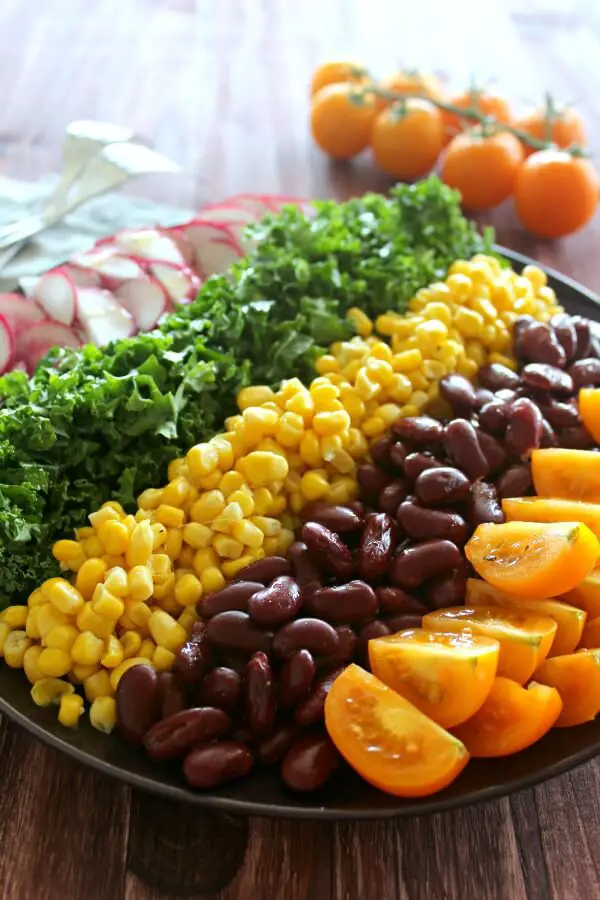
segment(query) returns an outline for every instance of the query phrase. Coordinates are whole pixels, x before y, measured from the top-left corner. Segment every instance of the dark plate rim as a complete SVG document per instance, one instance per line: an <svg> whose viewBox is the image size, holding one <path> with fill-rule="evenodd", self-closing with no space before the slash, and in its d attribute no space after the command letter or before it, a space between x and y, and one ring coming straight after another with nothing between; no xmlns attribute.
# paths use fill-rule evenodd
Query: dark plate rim
<svg viewBox="0 0 600 900"><path fill-rule="evenodd" d="M387 819L406 816L427 815L479 804L515 793L561 775L589 761L600 754L600 739L570 756L543 767L534 773L477 789L470 794L449 795L439 794L433 803L430 798L405 800L398 799L398 805L381 808L374 807L356 808L329 808L325 806L270 803L221 796L217 793L197 792L125 769L72 744L35 721L0 695L0 712L40 740L81 763L128 785L166 798L194 805L198 808L230 814L305 820L322 820L326 821ZM525 255L494 244L495 251L518 266L537 265L558 282L597 306L600 320L600 298L582 285L552 268L541 264Z"/></svg>

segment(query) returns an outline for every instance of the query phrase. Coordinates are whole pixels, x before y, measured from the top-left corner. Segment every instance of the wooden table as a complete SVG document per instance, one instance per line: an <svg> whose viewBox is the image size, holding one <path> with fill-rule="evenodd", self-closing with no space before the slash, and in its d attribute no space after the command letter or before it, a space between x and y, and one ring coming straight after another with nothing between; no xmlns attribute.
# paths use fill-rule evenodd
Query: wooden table
<svg viewBox="0 0 600 900"><path fill-rule="evenodd" d="M399 63L444 71L456 86L463 86L474 72L481 78L497 77L505 94L517 104L536 99L548 88L563 100L575 101L589 123L591 144L600 140L600 7L596 0L453 0L421 0L413 4L396 0L98 0L4 1L0 4L0 173L33 179L58 167L61 135L66 123L75 118L97 118L129 125L184 165L185 177L144 180L134 191L185 206L199 205L242 190L340 198L388 185L366 160L347 167L332 167L311 145L307 133L307 83L312 69L323 57L353 54L384 75ZM600 765L593 763L548 784L485 806L427 818L358 825L338 825L221 819L137 793L79 766L3 722L0 728L0 897L7 900L157 900L180 896L232 900L330 900L442 900L600 897ZM503 244L533 255L600 291L599 222L561 243L544 244L522 234L509 206L489 216Z"/></svg>

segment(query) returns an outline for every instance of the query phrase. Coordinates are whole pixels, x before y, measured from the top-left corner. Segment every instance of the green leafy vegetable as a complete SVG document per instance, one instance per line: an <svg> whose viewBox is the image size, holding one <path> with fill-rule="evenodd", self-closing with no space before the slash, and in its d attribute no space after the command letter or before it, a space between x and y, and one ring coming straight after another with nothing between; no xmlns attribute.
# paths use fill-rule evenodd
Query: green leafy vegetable
<svg viewBox="0 0 600 900"><path fill-rule="evenodd" d="M49 550L53 541L86 521L87 514L111 496L131 509L140 490L164 482L169 461L220 430L224 418L235 410L235 397L240 388L251 383L274 383L294 375L310 379L315 359L331 341L347 338L354 332L344 313L355 305L374 315L391 308L402 311L417 288L444 276L452 260L490 249L490 235L481 237L460 213L457 196L434 177L417 185L396 187L389 198L371 195L342 204L319 201L315 218L308 220L294 206L267 218L252 230L259 246L226 275L209 279L194 302L167 317L157 330L99 348L89 345L78 351L54 349L29 381L20 371L0 378L0 603L28 591L57 570Z"/></svg>

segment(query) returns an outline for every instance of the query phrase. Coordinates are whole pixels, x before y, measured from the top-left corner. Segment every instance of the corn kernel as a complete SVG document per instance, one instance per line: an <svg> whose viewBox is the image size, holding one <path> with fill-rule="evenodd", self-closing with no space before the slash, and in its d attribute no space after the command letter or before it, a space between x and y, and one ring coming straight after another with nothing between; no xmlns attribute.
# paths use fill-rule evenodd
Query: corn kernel
<svg viewBox="0 0 600 900"><path fill-rule="evenodd" d="M93 702L90 708L89 715L92 727L106 734L110 734L115 727L117 719L116 702L113 697L105 696L96 698Z"/></svg>
<svg viewBox="0 0 600 900"><path fill-rule="evenodd" d="M134 625L141 629L147 627L151 616L151 609L146 603L139 601L129 601L127 604L127 614Z"/></svg>
<svg viewBox="0 0 600 900"><path fill-rule="evenodd" d="M197 479L197 487L203 491L210 491L218 488L222 476L220 468L201 478Z"/></svg>
<svg viewBox="0 0 600 900"><path fill-rule="evenodd" d="M327 436L339 433L346 430L350 427L351 423L349 414L344 410L324 412L317 412L313 418L313 428L316 434L320 436Z"/></svg>
<svg viewBox="0 0 600 900"><path fill-rule="evenodd" d="M401 416L401 408L397 404L391 403L381 405L377 412L377 416L382 419L388 428Z"/></svg>
<svg viewBox="0 0 600 900"><path fill-rule="evenodd" d="M111 521L103 522L98 528L98 537L102 544L106 553L113 555L117 555L125 553L129 544L130 538L130 534L126 526L122 521Z"/></svg>
<svg viewBox="0 0 600 900"><path fill-rule="evenodd" d="M104 580L103 587L113 595L120 598L125 597L128 593L128 573L123 567L114 567L107 572Z"/></svg>
<svg viewBox="0 0 600 900"><path fill-rule="evenodd" d="M111 520L119 520L121 517L116 509L109 506L104 506L99 510L90 514L88 518L91 524L95 529L99 528L101 524L105 523Z"/></svg>
<svg viewBox="0 0 600 900"><path fill-rule="evenodd" d="M37 621L39 606L34 606L29 611L25 628L26 634L31 638L35 640L41 640L41 635L39 631Z"/></svg>
<svg viewBox="0 0 600 900"><path fill-rule="evenodd" d="M42 647L38 645L31 645L25 652L23 658L23 668L26 676L30 683L33 684L45 677L39 668L39 658L43 651Z"/></svg>
<svg viewBox="0 0 600 900"><path fill-rule="evenodd" d="M66 681L52 677L44 677L36 681L31 690L31 698L36 705L42 707L46 707L50 705L59 703L62 696L75 694L73 685Z"/></svg>
<svg viewBox="0 0 600 900"><path fill-rule="evenodd" d="M75 640L71 648L71 659L76 663L82 665L94 665L99 662L104 651L104 641L90 631L83 631ZM39 660L41 665L43 657Z"/></svg>
<svg viewBox="0 0 600 900"><path fill-rule="evenodd" d="M287 501L284 495L280 495L273 498L269 511L269 516L275 517L281 515L285 510L287 506Z"/></svg>
<svg viewBox="0 0 600 900"><path fill-rule="evenodd" d="M127 658L111 672L109 677L112 690L116 692L121 677L132 667L138 665L150 665L148 658L140 656L139 657Z"/></svg>
<svg viewBox="0 0 600 900"><path fill-rule="evenodd" d="M198 573L205 594L213 593L221 589L225 586L225 579L217 566L210 566Z"/></svg>
<svg viewBox="0 0 600 900"><path fill-rule="evenodd" d="M91 703L98 697L103 696L110 696L113 692L111 687L109 674L106 670L101 669L84 680L84 690L87 701Z"/></svg>
<svg viewBox="0 0 600 900"><path fill-rule="evenodd" d="M98 558L103 556L104 552L104 547L98 537L95 535L83 541L83 548L84 552L88 558Z"/></svg>
<svg viewBox="0 0 600 900"><path fill-rule="evenodd" d="M100 659L101 665L107 668L114 668L120 664L124 658L124 650L123 643L114 635L109 635L105 640L105 646L103 654Z"/></svg>
<svg viewBox="0 0 600 900"><path fill-rule="evenodd" d="M511 358L500 353L492 352L489 356L489 363L495 363L500 364L514 371L517 369L517 364L515 360Z"/></svg>
<svg viewBox="0 0 600 900"><path fill-rule="evenodd" d="M150 488L144 491L138 496L137 501L138 507L143 510L152 510L157 508L162 501L163 494L163 490ZM177 459L171 462L179 462Z"/></svg>
<svg viewBox="0 0 600 900"><path fill-rule="evenodd" d="M321 458L319 446L319 438L312 429L305 432L299 447L299 451L301 458L307 465L315 467L319 465Z"/></svg>
<svg viewBox="0 0 600 900"><path fill-rule="evenodd" d="M101 558L90 558L84 562L77 573L75 584L76 588L85 600L89 600L93 594L94 590L99 583L103 582L107 568L106 563Z"/></svg>
<svg viewBox="0 0 600 900"><path fill-rule="evenodd" d="M105 584L97 585L91 604L93 612L98 615L113 622L120 618L125 609L125 605L122 599L113 595L107 588Z"/></svg>
<svg viewBox="0 0 600 900"><path fill-rule="evenodd" d="M27 621L29 610L27 605L14 605L6 608L0 615L0 621L6 623L10 629L17 629L25 627Z"/></svg>
<svg viewBox="0 0 600 900"><path fill-rule="evenodd" d="M185 458L192 480L196 480L210 474L218 467L219 461L219 456L217 448L209 442L197 444L188 451Z"/></svg>
<svg viewBox="0 0 600 900"><path fill-rule="evenodd" d="M245 483L244 477L239 471L231 470L221 476L218 487L224 498L228 498L233 493L239 490Z"/></svg>
<svg viewBox="0 0 600 900"><path fill-rule="evenodd" d="M265 402L271 400L273 396L273 392L271 388L265 385L254 385L256 386L247 387L240 390L237 396L237 405L241 411L251 406L260 406Z"/></svg>
<svg viewBox="0 0 600 900"><path fill-rule="evenodd" d="M59 723L65 727L74 728L78 725L79 718L84 714L84 705L83 700L78 694L63 694L60 699L58 718Z"/></svg>
<svg viewBox="0 0 600 900"><path fill-rule="evenodd" d="M357 373L355 381L355 388L358 394L363 401L366 401L376 397L381 390L381 385L370 378L366 368L361 368L359 372Z"/></svg>
<svg viewBox="0 0 600 900"><path fill-rule="evenodd" d="M373 416L363 421L362 429L365 436L369 438L377 438L384 434L386 430L386 424L379 416Z"/></svg>
<svg viewBox="0 0 600 900"><path fill-rule="evenodd" d="M283 528L280 532L277 538L277 552L282 555L286 555L289 548L295 540L295 535L293 531Z"/></svg>
<svg viewBox="0 0 600 900"><path fill-rule="evenodd" d="M91 665L85 665L74 663L68 678L77 684L83 684L86 679L92 676L96 672L100 670L97 664Z"/></svg>
<svg viewBox="0 0 600 900"><path fill-rule="evenodd" d="M38 588L29 594L27 604L30 609L36 606L41 605L47 602L47 599L44 595L42 591Z"/></svg>
<svg viewBox="0 0 600 900"><path fill-rule="evenodd" d="M152 660L153 666L157 672L168 671L173 668L176 658L174 653L162 646L157 646L153 653Z"/></svg>
<svg viewBox="0 0 600 900"><path fill-rule="evenodd" d="M199 617L194 607L185 607L177 619L180 625L186 630L186 635L190 636L192 628L196 621L198 621Z"/></svg>
<svg viewBox="0 0 600 900"><path fill-rule="evenodd" d="M161 504L156 510L154 514L156 523L157 521L170 528L183 526L186 518L185 511L178 507Z"/></svg>
<svg viewBox="0 0 600 900"><path fill-rule="evenodd" d="M243 544L234 538L224 534L216 534L213 539L213 546L216 552L222 557L229 559L236 559L243 554Z"/></svg>
<svg viewBox="0 0 600 900"><path fill-rule="evenodd" d="M285 479L289 470L288 463L284 456L272 452L258 451L253 451L238 462L242 472L247 478L249 485L253 488L268 487L272 482Z"/></svg>
<svg viewBox="0 0 600 900"><path fill-rule="evenodd" d="M60 540L55 542L52 548L53 556L63 565L71 569L71 563L79 561L81 563L85 560L85 555L78 541L72 540Z"/></svg>
<svg viewBox="0 0 600 900"><path fill-rule="evenodd" d="M354 307L347 309L346 318L350 320L356 329L358 335L364 338L369 336L373 331L373 323L369 317L358 307Z"/></svg>
<svg viewBox="0 0 600 900"><path fill-rule="evenodd" d="M78 630L74 625L69 624L57 626L45 633L44 642L45 647L55 649L59 649L69 653L75 640L79 634Z"/></svg>
<svg viewBox="0 0 600 900"><path fill-rule="evenodd" d="M153 551L154 536L150 522L145 520L138 523L130 537L128 546L125 554L126 558L127 566L131 568L138 565L146 565L148 562Z"/></svg>
<svg viewBox="0 0 600 900"><path fill-rule="evenodd" d="M185 631L174 618L162 610L155 610L152 614L149 623L149 627L152 637L158 646L162 646L174 653L178 651L185 642L187 638Z"/></svg>
<svg viewBox="0 0 600 900"><path fill-rule="evenodd" d="M170 528L168 532L167 539L165 543L165 550L170 559L174 561L178 559L182 549L183 543L183 536L182 529L176 528Z"/></svg>
<svg viewBox="0 0 600 900"><path fill-rule="evenodd" d="M153 534L153 551L157 551L163 546L166 541L168 530L164 524L157 522L153 522L151 526Z"/></svg>
<svg viewBox="0 0 600 900"><path fill-rule="evenodd" d="M55 608L66 615L76 615L83 607L84 603L84 599L76 588L67 581L58 579L48 588L44 592Z"/></svg>
<svg viewBox="0 0 600 900"><path fill-rule="evenodd" d="M203 593L202 585L197 576L192 573L188 573L181 577L175 585L174 591L176 600L179 605L184 607L193 606L199 601Z"/></svg>
<svg viewBox="0 0 600 900"><path fill-rule="evenodd" d="M133 630L128 630L121 635L120 640L123 650L123 655L125 659L132 658L139 654L139 650L142 642L142 638L140 634Z"/></svg>
<svg viewBox="0 0 600 900"><path fill-rule="evenodd" d="M250 520L255 526L261 530L265 537L270 537L278 535L281 528L281 522L277 519L272 517L252 516Z"/></svg>
<svg viewBox="0 0 600 900"><path fill-rule="evenodd" d="M263 549L266 557L268 557L276 554L277 550L277 535L272 537L266 537L263 544Z"/></svg>
<svg viewBox="0 0 600 900"><path fill-rule="evenodd" d="M211 490L201 495L192 506L190 512L190 517L194 522L204 524L209 524L221 514L225 507L225 499L220 490Z"/></svg>
<svg viewBox="0 0 600 900"><path fill-rule="evenodd" d="M320 472L315 471L306 473L302 476L301 483L301 491L306 500L311 501L320 499L326 495L329 488L329 483L325 473L322 469Z"/></svg>
<svg viewBox="0 0 600 900"><path fill-rule="evenodd" d="M71 669L71 655L65 650L57 648L47 648L42 651L37 662L39 670L45 677L53 677L58 678L67 674ZM5 647L5 660L11 665L6 655L6 644Z"/></svg>
<svg viewBox="0 0 600 900"><path fill-rule="evenodd" d="M193 569L199 576L206 569L212 567L218 567L219 563L219 558L217 552L212 547L196 551L193 561Z"/></svg>
<svg viewBox="0 0 600 900"><path fill-rule="evenodd" d="M235 560L225 560L222 564L222 573L225 577L230 580L236 577L239 572L255 561L255 557L249 554L246 554Z"/></svg>
<svg viewBox="0 0 600 900"><path fill-rule="evenodd" d="M56 626L68 624L69 620L68 616L59 610L49 602L47 602L37 607L36 626L42 640L49 631Z"/></svg>

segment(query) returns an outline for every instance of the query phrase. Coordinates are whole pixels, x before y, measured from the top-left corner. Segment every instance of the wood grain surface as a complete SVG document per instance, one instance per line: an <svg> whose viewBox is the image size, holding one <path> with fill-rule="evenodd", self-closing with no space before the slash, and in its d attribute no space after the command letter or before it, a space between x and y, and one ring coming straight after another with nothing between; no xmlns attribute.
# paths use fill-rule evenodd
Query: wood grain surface
<svg viewBox="0 0 600 900"><path fill-rule="evenodd" d="M130 190L163 201L197 207L241 190L341 198L389 185L365 158L350 166L332 166L312 147L307 132L307 84L312 68L325 56L355 56L383 75L399 64L439 71L454 86L463 87L472 76L497 81L510 101L525 106L550 89L559 99L575 102L588 121L592 147L600 141L600 5L597 0L369 0L28 0L1 0L0 17L0 173L32 179L58 168L63 127L74 118L97 118L133 126L138 133L183 164L185 176L141 180ZM177 897L247 900L528 900L600 898L600 767L595 762L538 788L480 807L431 817L383 823L333 825L233 819L201 813L128 790L57 754L5 721L0 724L0 894L2 900L166 900ZM534 256L600 291L600 222L559 243L540 243L522 233L509 205L489 216L502 243Z"/></svg>

